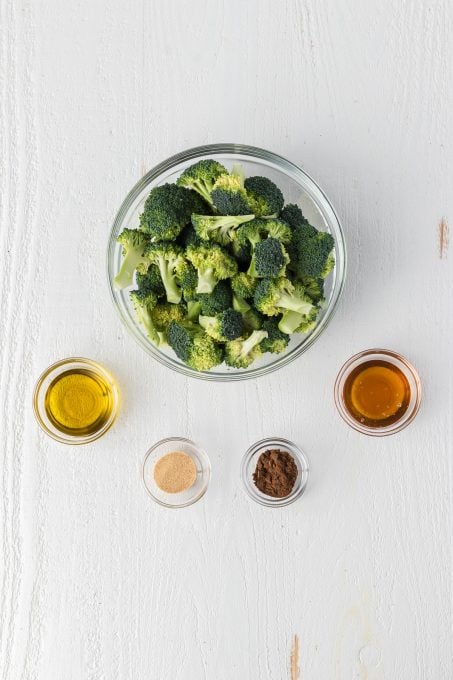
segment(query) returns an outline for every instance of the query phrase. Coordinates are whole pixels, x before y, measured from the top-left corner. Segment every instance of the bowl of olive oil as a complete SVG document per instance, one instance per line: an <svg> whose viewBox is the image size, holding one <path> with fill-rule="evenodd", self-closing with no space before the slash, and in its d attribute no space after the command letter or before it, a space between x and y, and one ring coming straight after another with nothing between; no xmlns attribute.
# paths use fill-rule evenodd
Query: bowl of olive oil
<svg viewBox="0 0 453 680"><path fill-rule="evenodd" d="M115 420L119 406L119 394L116 382L106 369L97 363L89 359L76 357L62 360L51 365L39 378L34 391L33 402L35 415L39 425L50 436L60 442L70 444L79 444L88 443L97 439L109 429Z"/></svg>
<svg viewBox="0 0 453 680"><path fill-rule="evenodd" d="M408 360L391 350L371 349L359 353L350 358L341 368L336 380L334 391L336 406L343 419L353 428L368 435L381 436L392 434L405 428L415 417L419 409L421 398L421 384L417 371Z"/></svg>

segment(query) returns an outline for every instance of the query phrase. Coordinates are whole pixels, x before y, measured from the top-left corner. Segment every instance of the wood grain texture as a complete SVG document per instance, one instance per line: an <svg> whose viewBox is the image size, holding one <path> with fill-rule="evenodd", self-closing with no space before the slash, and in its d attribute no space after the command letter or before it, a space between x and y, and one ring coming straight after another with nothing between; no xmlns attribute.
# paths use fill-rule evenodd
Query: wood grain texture
<svg viewBox="0 0 453 680"><path fill-rule="evenodd" d="M290 677L289 655L297 633L302 680L450 680L453 674L451 594L452 578L452 270L450 253L439 258L438 220L453 215L452 4L446 0L427 2L317 0L193 2L82 0L73 3L0 0L1 222L1 334L0 420L2 453L0 640L0 671L4 680L283 680ZM145 170L182 148L217 141L236 141L267 147L300 164L323 186L344 224L349 253L348 282L336 318L313 348L296 363L266 378L239 385L202 384L167 371L144 354L123 329L109 301L104 262L110 224L125 194ZM375 442L348 429L335 414L331 387L340 364L356 350L379 345L397 349L415 363L423 379L424 399L418 419L402 434ZM91 356L110 368L122 386L122 412L114 428L100 441L79 449L59 445L38 432L30 405L35 378L51 361L70 355ZM150 443L171 434L188 436L203 444L212 458L213 480L204 501L179 513L152 505L139 478L143 456ZM273 434L293 439L307 451L313 467L307 495L299 502L278 512L252 505L240 487L239 466L243 450L256 439Z"/></svg>

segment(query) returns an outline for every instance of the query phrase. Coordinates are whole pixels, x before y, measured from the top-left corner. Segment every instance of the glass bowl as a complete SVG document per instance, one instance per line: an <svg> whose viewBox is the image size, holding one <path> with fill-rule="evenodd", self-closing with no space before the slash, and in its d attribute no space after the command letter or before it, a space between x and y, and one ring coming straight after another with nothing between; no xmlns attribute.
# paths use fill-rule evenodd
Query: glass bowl
<svg viewBox="0 0 453 680"><path fill-rule="evenodd" d="M346 263L345 243L340 223L327 197L314 181L296 165L282 157L259 148L236 144L218 144L198 147L182 152L162 162L147 173L133 188L123 202L115 219L110 236L107 255L108 278L113 303L122 321L138 343L150 354L162 364L185 375L205 380L230 381L252 378L267 374L293 361L311 346L326 327L336 308L344 283ZM153 187L169 182L174 182L184 169L201 158L214 158L230 169L235 162L241 164L246 176L257 175L266 176L275 182L283 192L286 203L298 203L308 220L316 227L330 232L335 240L335 268L325 282L326 304L319 314L316 328L304 335L294 334L285 352L280 354L266 354L247 369L237 369L222 365L206 372L195 371L178 359L170 347L157 347L150 341L141 325L137 322L129 297L129 289L118 290L113 287L113 279L119 270L122 258L121 247L117 242L117 237L124 228L137 228L145 200Z"/></svg>
<svg viewBox="0 0 453 680"><path fill-rule="evenodd" d="M336 379L334 387L334 397L337 410L346 423L359 432L373 436L386 436L400 431L412 422L417 414L420 406L422 392L420 379L416 370L409 361L397 353L391 350L375 348L363 351L351 357L341 368ZM385 426L377 426L373 427L362 423L351 415L345 402L344 392L346 381L353 371L362 364L374 360L386 361L401 370L409 384L410 396L407 408L399 419L392 423Z"/></svg>
<svg viewBox="0 0 453 680"><path fill-rule="evenodd" d="M307 485L309 473L309 462L307 456L297 445L292 442L282 438L268 438L259 441L251 446L246 452L243 458L241 469L241 475L246 493L256 502L264 506L271 507L283 507L292 503L300 497L305 491ZM270 449L277 449L290 453L294 460L298 469L298 475L294 486L290 494L282 498L275 498L262 493L256 486L253 480L253 474L255 471L257 462L261 454Z"/></svg>
<svg viewBox="0 0 453 680"><path fill-rule="evenodd" d="M170 437L162 440L153 445L146 453L142 470L143 479L147 492L156 503L169 508L182 508L191 505L200 499L205 494L210 480L211 468L209 459L205 451L189 439L177 437ZM170 452L183 452L190 456L196 465L196 478L194 483L190 488L178 493L167 493L158 487L154 479L154 466L161 457Z"/></svg>
<svg viewBox="0 0 453 680"><path fill-rule="evenodd" d="M101 437L112 425L118 413L120 400L118 388L115 380L106 369L96 362L87 358L75 357L61 360L48 367L41 375L36 384L33 395L33 407L36 420L44 432L54 439L62 443L75 445L89 443ZM72 433L63 431L56 426L50 417L46 409L46 396L49 388L60 376L73 371L87 372L93 378L98 380L101 388L108 391L109 401L109 413L96 431L85 434L76 431Z"/></svg>

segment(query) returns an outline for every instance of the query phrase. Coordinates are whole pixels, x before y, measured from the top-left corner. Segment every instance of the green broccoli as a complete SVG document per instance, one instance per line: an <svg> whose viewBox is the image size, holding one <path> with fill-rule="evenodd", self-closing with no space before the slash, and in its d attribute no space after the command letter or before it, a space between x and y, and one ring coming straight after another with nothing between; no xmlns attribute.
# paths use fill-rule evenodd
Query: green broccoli
<svg viewBox="0 0 453 680"><path fill-rule="evenodd" d="M222 175L228 174L226 168L217 161L210 159L203 159L185 169L177 181L177 185L196 191L208 203L212 205L211 193L217 179Z"/></svg>
<svg viewBox="0 0 453 680"><path fill-rule="evenodd" d="M197 293L208 293L212 292L217 283L221 280L230 278L237 273L237 262L230 254L219 245L214 243L198 246L189 246L186 251L186 257L194 266L197 270L198 274L198 278Z"/></svg>
<svg viewBox="0 0 453 680"><path fill-rule="evenodd" d="M202 306L200 302L196 300L187 300L187 320L197 322L202 310Z"/></svg>
<svg viewBox="0 0 453 680"><path fill-rule="evenodd" d="M248 268L251 258L251 247L249 242L245 242L239 243L236 237L232 242L230 247L232 252L238 263L238 267L243 270L245 270Z"/></svg>
<svg viewBox="0 0 453 680"><path fill-rule="evenodd" d="M286 267L289 262L289 257L283 244L277 238L269 237L256 244L254 248L251 262L247 274L253 277L278 277L285 276L286 271Z"/></svg>
<svg viewBox="0 0 453 680"><path fill-rule="evenodd" d="M235 230L242 224L254 219L254 214L232 216L234 215L218 216L202 215L192 214L192 223L196 233L202 240L213 240L222 245L229 245L235 237Z"/></svg>
<svg viewBox="0 0 453 680"><path fill-rule="evenodd" d="M278 321L277 317L271 317L264 320L262 325L262 329L268 332L268 337L261 341L260 347L263 352L278 353L282 353L288 345L290 339L289 335L281 331L278 326L279 321Z"/></svg>
<svg viewBox="0 0 453 680"><path fill-rule="evenodd" d="M194 299L196 295L196 290L198 283L198 276L197 271L192 264L182 257L177 261L175 268L175 274L177 282L181 289L185 301Z"/></svg>
<svg viewBox="0 0 453 680"><path fill-rule="evenodd" d="M280 214L280 218L288 224L293 229L299 226L302 226L308 224L308 222L304 216L300 208L295 204L287 204L283 209Z"/></svg>
<svg viewBox="0 0 453 680"><path fill-rule="evenodd" d="M145 202L143 213L140 216L140 228L147 233L156 241L175 240L186 224L190 222L191 214L195 212L204 213L205 209L203 202L197 193L174 184L166 184L153 188Z"/></svg>
<svg viewBox="0 0 453 680"><path fill-rule="evenodd" d="M149 266L149 261L145 253L150 241L150 237L139 230L125 228L117 237L117 241L121 244L123 258L120 269L114 280L114 284L117 289L122 289L132 285L134 272L136 269L142 273L146 272Z"/></svg>
<svg viewBox="0 0 453 680"><path fill-rule="evenodd" d="M309 296L314 303L318 305L322 305L325 301L324 296L324 282L323 278L316 278L305 276L298 279L303 286L307 295Z"/></svg>
<svg viewBox="0 0 453 680"><path fill-rule="evenodd" d="M295 332L300 333L305 333L311 330L315 327L318 313L318 307L313 306L308 312L304 314L290 310L286 310L282 315L278 327L281 332L290 334Z"/></svg>
<svg viewBox="0 0 453 680"><path fill-rule="evenodd" d="M194 226L190 223L186 225L179 235L176 241L184 250L190 245L199 245L202 241L195 231Z"/></svg>
<svg viewBox="0 0 453 680"><path fill-rule="evenodd" d="M151 263L157 265L165 289L168 302L178 304L181 300L181 291L177 283L176 270L181 267L183 259L183 252L181 248L172 242L164 242L152 243L148 246L146 253Z"/></svg>
<svg viewBox="0 0 453 680"><path fill-rule="evenodd" d="M225 311L227 309L232 307L232 293L229 281L225 280L220 280L211 293L196 294L196 300L201 304L201 314L208 316L214 316L218 313Z"/></svg>
<svg viewBox="0 0 453 680"><path fill-rule="evenodd" d="M232 309L228 309L214 316L199 316L198 323L211 337L218 341L223 342L230 341L240 337L244 331L244 325L242 316L239 312Z"/></svg>
<svg viewBox="0 0 453 680"><path fill-rule="evenodd" d="M237 234L237 240L239 244L248 243L252 246L252 250L262 239L269 237L275 238L284 244L290 243L292 236L291 228L284 222L276 218L257 218L245 224L238 229Z"/></svg>
<svg viewBox="0 0 453 680"><path fill-rule="evenodd" d="M146 273L136 272L136 282L138 290L150 290L156 293L157 297L162 297L165 295L165 291L159 271L158 267L155 265L150 265Z"/></svg>
<svg viewBox="0 0 453 680"><path fill-rule="evenodd" d="M309 314L314 306L310 298L306 295L303 287L297 284L293 285L287 278L281 277L277 279L264 279L260 280L255 291L254 300L255 306L259 311L268 316L276 316L287 310L293 311L303 315Z"/></svg>
<svg viewBox="0 0 453 680"><path fill-rule="evenodd" d="M153 310L157 303L158 299L157 295L151 291L146 292L139 290L132 290L130 293L130 298L138 321L144 328L151 341L157 346L163 344L164 340L163 335L159 332L154 323L151 316Z"/></svg>
<svg viewBox="0 0 453 680"><path fill-rule="evenodd" d="M158 302L151 311L151 318L158 331L165 332L168 326L172 320L181 321L185 319L187 310L184 304L177 304L166 302Z"/></svg>
<svg viewBox="0 0 453 680"><path fill-rule="evenodd" d="M332 252L334 245L334 239L330 233L318 231L310 224L296 227L293 231L293 237L290 248L290 253L291 267L299 277L308 276L316 278L320 277L325 278L332 269L335 263Z"/></svg>
<svg viewBox="0 0 453 680"><path fill-rule="evenodd" d="M210 336L201 329L199 325L186 321L173 321L170 322L167 331L167 337L168 343L175 352L179 359L183 361L190 367L198 371L206 371L221 363L223 358L222 346L217 344Z"/></svg>
<svg viewBox="0 0 453 680"><path fill-rule="evenodd" d="M245 178L244 187L247 193L249 203L251 207L251 211L257 216L277 216L283 208L284 200L283 194L277 186L269 178L259 176Z"/></svg>
<svg viewBox="0 0 453 680"><path fill-rule="evenodd" d="M244 272L238 272L231 280L231 287L233 292L237 298L246 300L253 298L257 283L257 279L253 277Z"/></svg>
<svg viewBox="0 0 453 680"><path fill-rule="evenodd" d="M246 340L237 339L226 343L225 348L225 363L230 366L237 368L246 368L262 355L260 344L268 335L267 331L261 330L254 330Z"/></svg>
<svg viewBox="0 0 453 680"><path fill-rule="evenodd" d="M251 213L246 191L245 192L242 175L236 174L223 174L215 182L211 195L212 201L215 208L220 215L246 215Z"/></svg>

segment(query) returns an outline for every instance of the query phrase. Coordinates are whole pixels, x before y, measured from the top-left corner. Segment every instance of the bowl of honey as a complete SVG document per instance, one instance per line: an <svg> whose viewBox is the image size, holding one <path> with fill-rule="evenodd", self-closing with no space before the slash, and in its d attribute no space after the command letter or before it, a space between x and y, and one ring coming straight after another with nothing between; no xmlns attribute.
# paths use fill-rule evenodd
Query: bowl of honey
<svg viewBox="0 0 453 680"><path fill-rule="evenodd" d="M116 417L119 406L119 394L116 382L106 369L96 362L85 358L78 357L60 360L44 371L38 380L34 391L33 400L34 412L38 423L44 432L59 442L69 444L84 444L96 440L110 428Z"/></svg>
<svg viewBox="0 0 453 680"><path fill-rule="evenodd" d="M421 384L417 371L408 360L395 352L384 349L369 349L353 356L342 366L337 377L334 388L335 403L342 418L352 427L359 432L374 436L383 436L399 432L414 419L419 409L421 398Z"/></svg>

